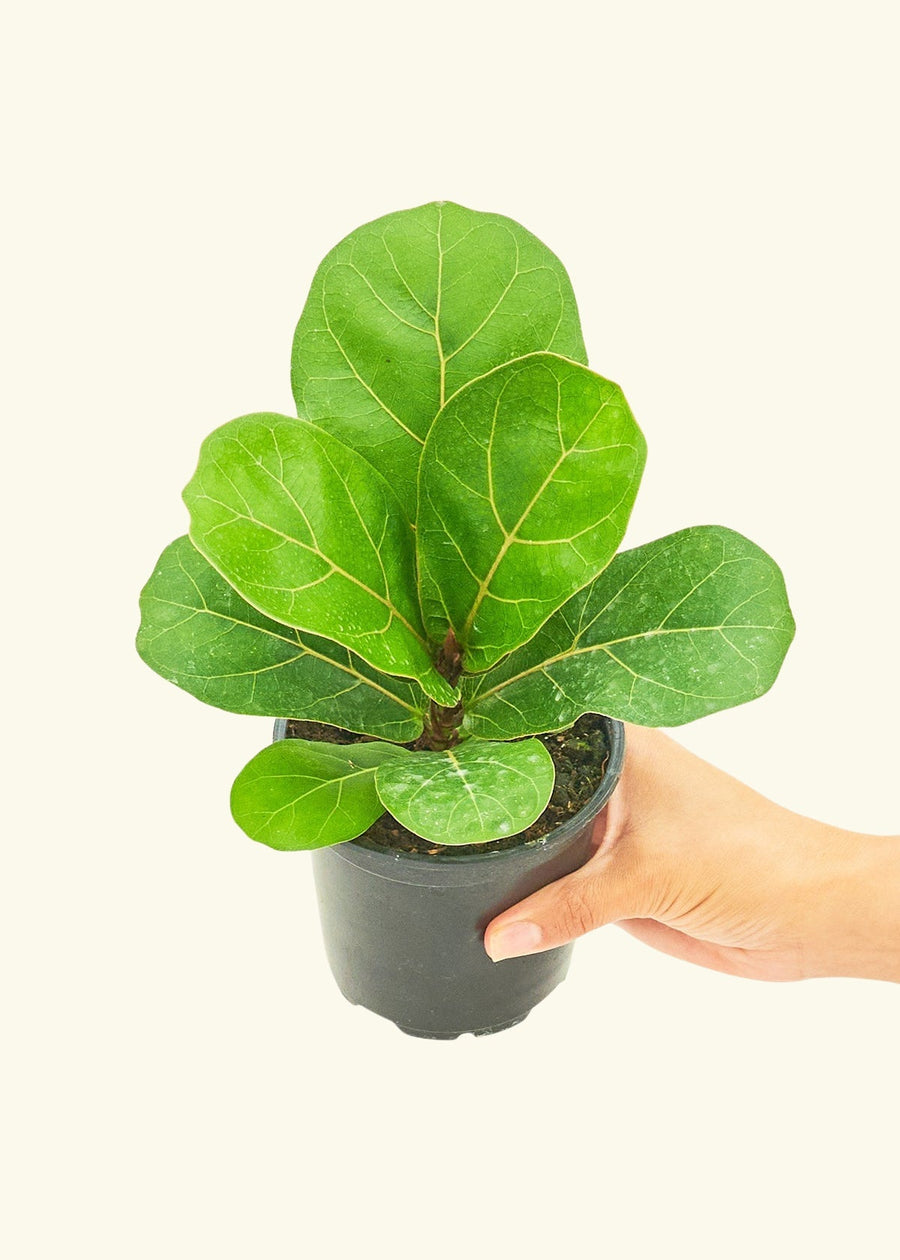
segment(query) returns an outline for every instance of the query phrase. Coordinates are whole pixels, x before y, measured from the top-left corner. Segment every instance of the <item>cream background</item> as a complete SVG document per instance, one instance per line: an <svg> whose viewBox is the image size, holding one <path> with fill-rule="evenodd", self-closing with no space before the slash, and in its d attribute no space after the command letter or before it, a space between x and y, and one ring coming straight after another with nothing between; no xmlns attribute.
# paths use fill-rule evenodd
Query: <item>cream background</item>
<svg viewBox="0 0 900 1260"><path fill-rule="evenodd" d="M11 1259L419 1256L820 1257L897 1257L900 995L892 985L844 980L769 987L688 968L608 928L579 944L569 981L519 1028L496 1038L419 1043L339 999L321 953L308 863L249 843L228 818L230 778L268 737L269 723L208 709L150 674L133 653L137 593L163 546L186 527L179 494L208 430L246 410L289 410L290 337L317 261L350 228L391 210L442 197L515 216L562 256L579 297L593 367L623 384L651 450L628 545L695 523L727 523L770 549L784 568L799 629L779 683L764 700L682 730L683 742L791 808L862 830L900 831L897 786L898 169L898 9L890 3L469 3L134 5L19 5L4 38L4 423L6 792L2 875L4 1251Z"/></svg>

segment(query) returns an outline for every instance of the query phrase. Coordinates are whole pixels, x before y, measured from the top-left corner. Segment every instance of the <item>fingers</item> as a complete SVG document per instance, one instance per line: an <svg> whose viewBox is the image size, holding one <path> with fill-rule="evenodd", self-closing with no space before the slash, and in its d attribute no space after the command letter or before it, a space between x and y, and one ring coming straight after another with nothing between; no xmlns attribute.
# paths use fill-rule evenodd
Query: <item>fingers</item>
<svg viewBox="0 0 900 1260"><path fill-rule="evenodd" d="M485 949L494 962L561 946L599 926L625 918L633 918L642 915L645 899L633 863L620 851L614 855L600 852L582 869L544 888L497 917L489 925L485 934Z"/></svg>

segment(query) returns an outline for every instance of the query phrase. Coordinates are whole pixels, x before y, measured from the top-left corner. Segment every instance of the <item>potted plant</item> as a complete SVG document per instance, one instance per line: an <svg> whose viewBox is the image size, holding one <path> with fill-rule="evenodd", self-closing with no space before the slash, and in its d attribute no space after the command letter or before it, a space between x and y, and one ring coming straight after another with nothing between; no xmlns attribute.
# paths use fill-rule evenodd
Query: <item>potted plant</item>
<svg viewBox="0 0 900 1260"><path fill-rule="evenodd" d="M437 202L368 223L340 242L319 267L293 339L292 386L299 416L258 413L231 420L208 436L185 494L190 532L166 548L142 594L138 651L152 669L206 702L236 712L277 717L276 738L239 773L232 792L233 817L250 837L278 850L313 849L328 957L345 994L420 1036L496 1031L518 1021L564 976L571 947L493 965L483 951L480 933L494 914L582 863L590 853L593 822L615 784L623 756L622 720L671 727L763 694L778 672L794 628L780 571L763 550L730 529L701 525L617 554L644 467L645 442L619 387L588 369L574 296L562 264L540 241L510 219Z"/></svg>

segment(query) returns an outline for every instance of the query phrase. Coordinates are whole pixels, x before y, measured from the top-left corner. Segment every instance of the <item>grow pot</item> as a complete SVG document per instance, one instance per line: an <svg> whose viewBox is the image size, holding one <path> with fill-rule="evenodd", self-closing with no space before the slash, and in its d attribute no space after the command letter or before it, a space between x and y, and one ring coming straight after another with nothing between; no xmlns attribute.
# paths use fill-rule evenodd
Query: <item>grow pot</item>
<svg viewBox="0 0 900 1260"><path fill-rule="evenodd" d="M591 854L594 824L617 784L624 760L624 729L620 721L602 718L609 756L598 790L576 815L538 840L495 851L416 853L387 848L363 837L311 853L327 957L340 990L347 999L393 1021L405 1034L436 1039L451 1039L468 1032L480 1035L501 1031L518 1023L566 977L574 945L570 944L528 956L493 963L484 950L483 933L494 917L540 888L578 869ZM275 739L287 738L285 719L275 723Z"/></svg>

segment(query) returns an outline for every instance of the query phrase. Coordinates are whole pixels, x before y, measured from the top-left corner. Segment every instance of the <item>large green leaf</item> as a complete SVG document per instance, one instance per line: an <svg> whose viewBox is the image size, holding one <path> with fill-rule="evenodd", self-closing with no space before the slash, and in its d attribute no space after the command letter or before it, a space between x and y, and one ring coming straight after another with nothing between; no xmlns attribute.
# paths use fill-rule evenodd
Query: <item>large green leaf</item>
<svg viewBox="0 0 900 1260"><path fill-rule="evenodd" d="M414 740L421 732L429 701L416 682L381 674L342 646L271 620L245 601L202 556L185 536L166 547L140 597L142 618L136 645L143 660L156 672L203 701L232 712L322 721L354 731L400 742Z"/></svg>
<svg viewBox="0 0 900 1260"><path fill-rule="evenodd" d="M455 694L431 663L416 600L412 533L392 491L371 465L337 439L305 421L262 412L233 420L213 432L202 445L197 471L183 494L191 515L190 540L250 604L277 621L330 639L353 651L378 670L419 680L428 694L444 704L454 704Z"/></svg>
<svg viewBox="0 0 900 1260"><path fill-rule="evenodd" d="M438 202L385 216L354 231L329 253L317 271L295 335L292 358L292 386L299 413L332 432L366 456L393 484L403 487L403 503L414 518L416 472L421 449L437 411L451 395L470 380L511 359L536 350L552 350L586 363L574 294L562 264L537 238L513 221L500 215L476 212L449 202Z"/></svg>
<svg viewBox="0 0 900 1260"><path fill-rule="evenodd" d="M794 626L780 569L766 553L741 535L721 527L694 527L620 554L594 583L567 602L528 643L485 674L464 680L465 730L482 737L507 739L567 727L585 712L599 712L646 726L675 726L758 697L772 685L794 633Z"/></svg>
<svg viewBox="0 0 900 1260"><path fill-rule="evenodd" d="M472 738L445 752L423 752L380 764L376 778L379 796L391 814L412 832L432 842L444 845L481 843L518 833L536 820L547 806L553 787L555 772L553 762L545 747L537 739L511 743L493 743Z"/></svg>
<svg viewBox="0 0 900 1260"><path fill-rule="evenodd" d="M278 850L313 849L339 843L360 836L385 810L375 790L376 769L385 763L411 756L406 749L378 742L336 745L287 738L266 747L249 762L234 781L230 807L235 820L249 837Z"/></svg>
<svg viewBox="0 0 900 1260"><path fill-rule="evenodd" d="M503 366L463 388L441 411L429 433L420 468L417 541L423 614L429 634L440 642L450 627L464 650L465 669L479 672L530 638L551 613L598 574L612 558L624 533L644 464L647 447L619 388L586 368L553 354L535 354Z"/></svg>

